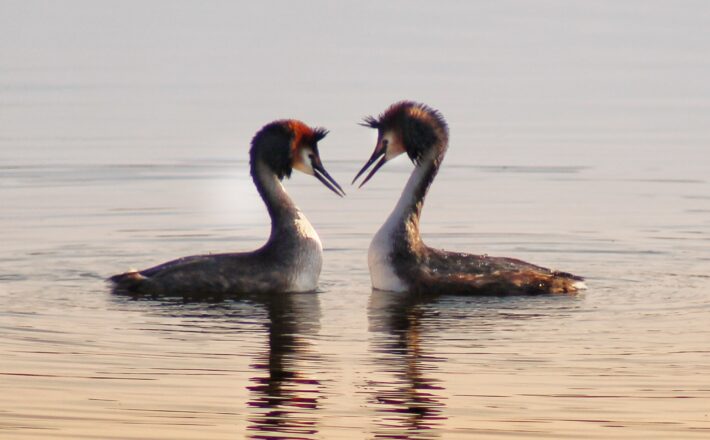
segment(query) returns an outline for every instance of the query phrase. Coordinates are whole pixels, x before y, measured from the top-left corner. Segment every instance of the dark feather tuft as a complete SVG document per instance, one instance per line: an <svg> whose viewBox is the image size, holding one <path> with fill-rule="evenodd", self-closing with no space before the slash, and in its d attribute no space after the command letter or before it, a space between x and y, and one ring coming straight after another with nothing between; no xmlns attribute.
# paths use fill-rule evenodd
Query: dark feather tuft
<svg viewBox="0 0 710 440"><path fill-rule="evenodd" d="M368 116L364 118L363 117L363 122L358 125L360 125L366 127L377 129L380 127L380 122L379 118L376 118L372 116Z"/></svg>
<svg viewBox="0 0 710 440"><path fill-rule="evenodd" d="M412 120L416 120L420 123L424 123L428 125L442 136L448 138L448 126L442 114L437 110L432 108L425 104L405 100L394 103L381 114L376 117L370 116L366 117L360 125L377 129L404 128L403 125L407 125ZM416 114L423 116L412 116Z"/></svg>
<svg viewBox="0 0 710 440"><path fill-rule="evenodd" d="M313 134L314 142L318 142L324 138L329 132L328 130L322 127L318 127L313 129Z"/></svg>
<svg viewBox="0 0 710 440"><path fill-rule="evenodd" d="M256 134L252 140L252 146L250 150L250 162L252 166L259 161L269 166L274 173L281 179L285 177L290 177L292 169L292 153L290 147L290 142L293 134L288 126L287 121L281 120L267 124Z"/></svg>

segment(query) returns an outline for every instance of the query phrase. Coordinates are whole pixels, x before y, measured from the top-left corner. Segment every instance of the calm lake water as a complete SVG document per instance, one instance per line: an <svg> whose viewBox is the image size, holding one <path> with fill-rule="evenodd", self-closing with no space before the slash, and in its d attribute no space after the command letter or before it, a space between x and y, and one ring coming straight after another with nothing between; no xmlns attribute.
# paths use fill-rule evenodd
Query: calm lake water
<svg viewBox="0 0 710 440"><path fill-rule="evenodd" d="M350 6L319 2L308 5L165 2L100 4L88 2L1 2L0 21L0 438L5 439L254 439L710 438L710 61L709 6L703 2L499 2L475 5L460 3L363 2ZM454 250L515 257L586 276L589 289L581 295L495 298L446 297L422 299L371 290L366 260L368 243L394 204L412 168L404 158L390 163L361 190L346 185L371 153L375 135L355 123L402 98L421 100L441 110L451 126L451 148L425 206L422 227L427 244ZM248 141L267 121L292 116L332 130L320 147L325 166L349 194L339 200L313 178L297 173L285 186L319 232L325 248L325 261L318 293L245 298L216 303L138 300L112 295L103 279L128 268L142 268L184 255L255 249L268 236L268 218L248 175Z"/></svg>

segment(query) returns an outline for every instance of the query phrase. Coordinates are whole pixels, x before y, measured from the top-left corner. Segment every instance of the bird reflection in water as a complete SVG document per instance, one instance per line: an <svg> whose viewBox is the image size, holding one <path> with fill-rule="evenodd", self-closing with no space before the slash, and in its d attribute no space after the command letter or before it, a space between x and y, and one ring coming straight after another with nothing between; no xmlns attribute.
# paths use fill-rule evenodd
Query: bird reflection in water
<svg viewBox="0 0 710 440"><path fill-rule="evenodd" d="M320 356L311 350L307 335L314 335L319 331L320 313L319 301L317 294L301 294L275 295L259 297L259 301L268 314L267 328L268 346L252 365L257 375L251 378L248 388L252 394L248 405L254 410L249 419L250 438L259 439L304 439L311 438L318 433L318 419L315 413L321 406L322 386L318 379L307 374L308 367L321 362Z"/></svg>
<svg viewBox="0 0 710 440"><path fill-rule="evenodd" d="M436 364L446 360L427 353L423 324L426 320L427 306L435 298L373 290L369 304L369 320L370 332L374 334L372 341L378 373L392 377L388 380L371 380L367 386L372 390L371 399L377 413L375 437L379 438L394 439L431 439L439 437L438 427L446 418L443 414L444 404L439 392L443 390L438 379L431 377L437 368Z"/></svg>
<svg viewBox="0 0 710 440"><path fill-rule="evenodd" d="M316 412L321 409L324 388L315 375L315 371L323 371L323 357L311 349L309 339L316 336L319 330L321 313L318 295L313 293L289 293L291 294L247 295L222 301L186 301L181 298L163 298L159 300L133 301L132 297L119 294L113 296L114 302L123 309L127 306L151 315L200 321L189 325L196 325L200 333L207 331L213 326L221 332L230 332L238 336L239 331L253 332L254 317L264 326L266 340L264 349L248 355L254 359L250 366L255 375L250 378L247 386L250 396L247 403L246 419L249 439L311 439L318 435L319 418Z"/></svg>

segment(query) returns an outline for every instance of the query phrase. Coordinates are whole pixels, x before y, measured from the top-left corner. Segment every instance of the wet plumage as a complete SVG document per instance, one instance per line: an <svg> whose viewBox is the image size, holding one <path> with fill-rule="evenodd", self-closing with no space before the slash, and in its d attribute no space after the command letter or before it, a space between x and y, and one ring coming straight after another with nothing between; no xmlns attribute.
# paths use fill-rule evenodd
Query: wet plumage
<svg viewBox="0 0 710 440"><path fill-rule="evenodd" d="M292 169L312 175L338 195L343 195L342 189L323 167L320 159L317 143L328 133L322 129L314 129L297 120L281 120L265 125L253 138L250 151L250 163L251 175L271 217L271 233L265 245L252 252L198 255L181 258L144 270L127 272L110 278L116 292L136 295L175 296L202 298L249 293L310 291L316 288L322 264L322 245L316 232L305 216L292 201L282 185L283 177L290 177Z"/></svg>
<svg viewBox="0 0 710 440"><path fill-rule="evenodd" d="M441 113L423 104L405 101L392 105L380 117L366 117L364 125L379 130L376 149L352 182L356 181L369 167L374 166L360 186L364 185L386 162L403 153L408 155L415 167L393 211L372 240L368 253L368 260L373 287L377 289L418 293L445 293L478 295L500 294L572 293L583 287L582 278L565 272L556 271L515 259L444 251L426 246L420 236L419 221L426 194L438 171L448 147L448 127Z"/></svg>

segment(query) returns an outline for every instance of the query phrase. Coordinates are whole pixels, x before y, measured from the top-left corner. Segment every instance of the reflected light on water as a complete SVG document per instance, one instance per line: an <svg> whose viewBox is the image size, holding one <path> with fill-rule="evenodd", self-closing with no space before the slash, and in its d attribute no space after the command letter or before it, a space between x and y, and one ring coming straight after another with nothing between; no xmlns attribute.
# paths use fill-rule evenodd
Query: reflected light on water
<svg viewBox="0 0 710 440"><path fill-rule="evenodd" d="M285 2L95 2L1 2L0 27L0 439L96 440L373 439L451 440L519 438L592 439L702 439L710 437L710 214L710 124L709 2L648 0L452 2L323 2L319 5ZM449 250L512 257L585 276L590 290L576 297L475 298L414 298L371 291L367 260L368 244L396 202L413 166L404 155L382 169L368 185L340 200L311 177L295 173L284 185L320 235L325 251L317 294L242 298L215 303L127 299L110 294L103 281L108 275L196 254L248 251L261 247L269 233L268 217L249 176L249 140L267 121L290 116L332 130L319 146L327 170L342 183L350 181L372 150L375 133L356 123L399 99L419 100L443 111L451 129L451 146L423 209L422 234L428 245Z"/></svg>
<svg viewBox="0 0 710 440"><path fill-rule="evenodd" d="M251 360L248 364L248 380L243 381L248 395L244 411L235 408L234 416L244 414L249 439L304 439L317 438L319 421L317 411L321 408L325 390L317 373L324 370L324 357L311 348L310 339L316 336L320 327L320 305L318 295L314 293L282 295L250 295L226 301L212 302L185 302L179 299L149 300L130 300L128 296L114 294L114 304L126 311L133 310L163 320L158 328L147 328L145 330L171 334L185 333L187 338L192 333L203 333L213 338L224 337L244 340L256 336L260 341L257 345L245 344L240 352L233 355L248 356ZM200 370L219 374L225 371L205 369ZM226 381L223 386L230 387L239 383Z"/></svg>
<svg viewBox="0 0 710 440"><path fill-rule="evenodd" d="M318 420L314 414L321 406L323 385L312 372L321 360L317 353L310 349L310 343L303 337L316 334L319 328L320 310L318 296L314 294L293 294L262 297L257 302L267 310L268 320L265 324L269 344L264 351L256 356L256 360L251 366L257 375L250 378L251 397L248 404L253 410L249 417L250 438L258 439L285 438L311 438L318 433Z"/></svg>
<svg viewBox="0 0 710 440"><path fill-rule="evenodd" d="M445 362L445 358L427 354L425 336L426 328L421 327L426 311L424 306L435 298L416 297L388 292L373 291L369 304L368 311L370 330L374 334L372 339L373 353L377 353L374 363L376 370L383 379L372 380L367 383L367 388L371 390L371 401L378 415L375 421L377 438L396 439L430 439L440 437L437 429L446 418L443 414L444 399L441 395L441 382L434 377L437 362Z"/></svg>

